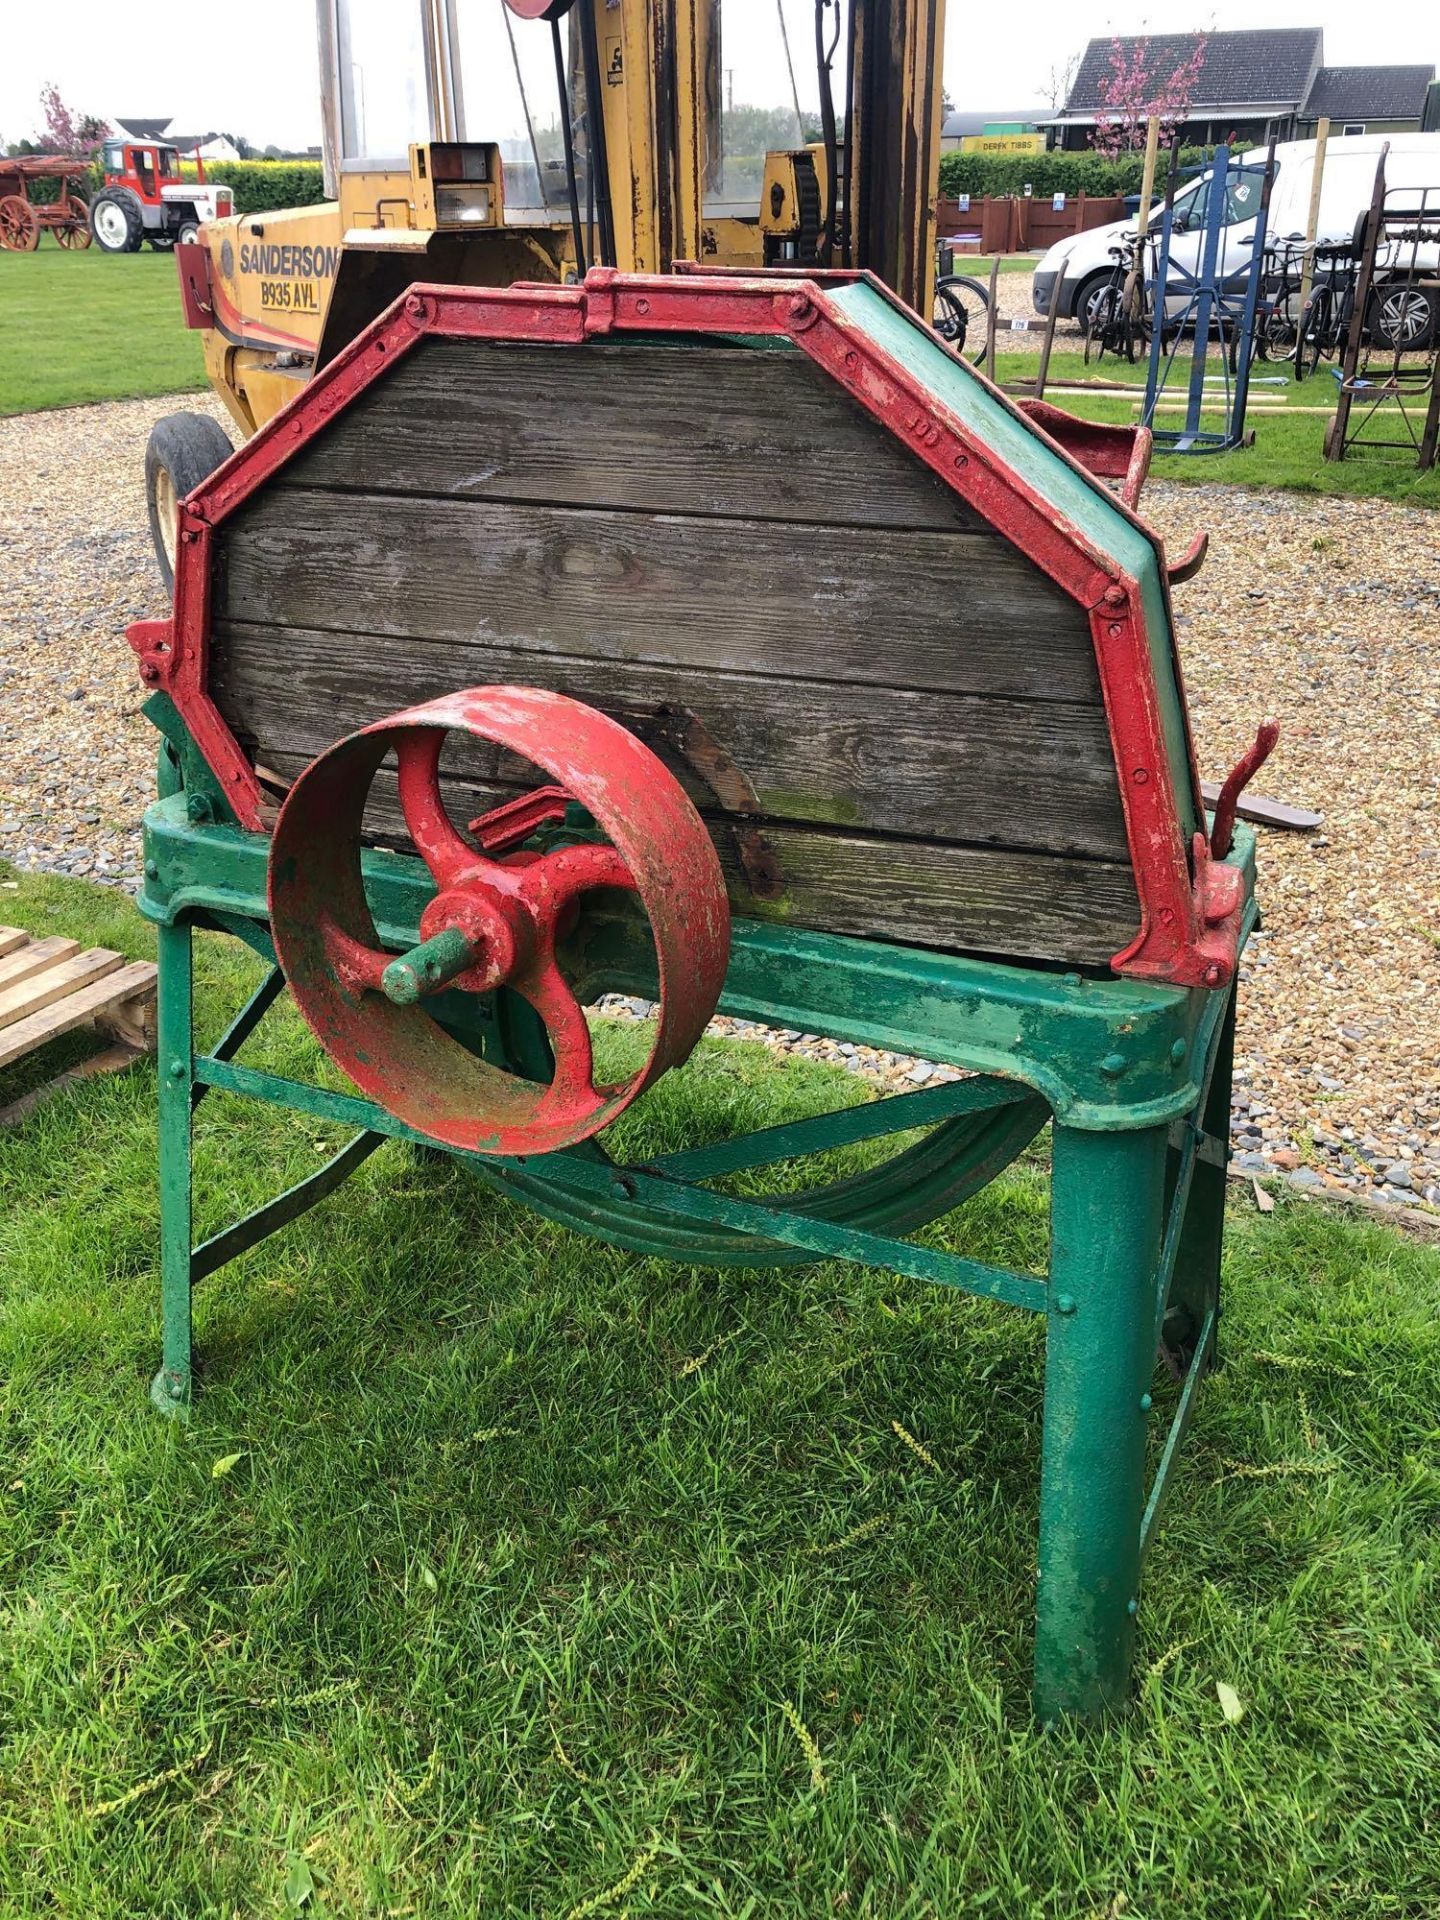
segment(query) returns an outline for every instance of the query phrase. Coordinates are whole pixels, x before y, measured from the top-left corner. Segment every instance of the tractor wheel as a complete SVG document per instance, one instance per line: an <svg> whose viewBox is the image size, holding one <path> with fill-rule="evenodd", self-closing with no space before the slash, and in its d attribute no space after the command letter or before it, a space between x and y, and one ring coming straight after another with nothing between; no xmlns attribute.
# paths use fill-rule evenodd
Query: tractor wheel
<svg viewBox="0 0 1440 1920"><path fill-rule="evenodd" d="M146 236L152 249L157 251L168 252L172 250L176 243L176 237L173 233L155 232Z"/></svg>
<svg viewBox="0 0 1440 1920"><path fill-rule="evenodd" d="M161 418L151 431L145 455L145 472L148 518L157 561L167 591L173 591L174 565L179 503L234 452L231 443L219 424L204 414L181 412Z"/></svg>
<svg viewBox="0 0 1440 1920"><path fill-rule="evenodd" d="M138 252L143 241L143 223L140 211L128 193L104 190L92 201L90 209L90 229L95 241L102 250L115 254Z"/></svg>
<svg viewBox="0 0 1440 1920"><path fill-rule="evenodd" d="M38 246L40 234L39 222L34 210L22 195L9 195L0 200L0 248L19 252L34 252Z"/></svg>
<svg viewBox="0 0 1440 1920"><path fill-rule="evenodd" d="M199 240L201 223L192 217L187 217L180 225L175 234L174 239L177 244L193 244Z"/></svg>
<svg viewBox="0 0 1440 1920"><path fill-rule="evenodd" d="M55 229L55 237L58 245L68 250L85 250L92 244L92 237L89 224L89 206L82 196L72 191L68 196L72 214L71 223Z"/></svg>

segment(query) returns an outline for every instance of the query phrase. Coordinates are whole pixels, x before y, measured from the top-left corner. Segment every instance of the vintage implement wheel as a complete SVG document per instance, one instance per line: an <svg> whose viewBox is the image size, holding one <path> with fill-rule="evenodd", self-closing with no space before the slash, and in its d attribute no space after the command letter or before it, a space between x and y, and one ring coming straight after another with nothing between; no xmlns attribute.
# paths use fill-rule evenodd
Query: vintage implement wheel
<svg viewBox="0 0 1440 1920"><path fill-rule="evenodd" d="M235 451L223 429L209 416L192 412L180 412L162 417L151 430L145 453L145 477L149 526L155 555L167 592L173 590L175 550L180 502Z"/></svg>
<svg viewBox="0 0 1440 1920"><path fill-rule="evenodd" d="M499 1155L541 1154L577 1144L606 1126L664 1071L688 1058L718 1000L728 959L729 910L719 864L707 831L680 785L657 758L620 724L564 695L503 686L472 689L418 706L354 734L312 762L289 792L273 837L268 885L276 954L301 1012L331 1056L360 1088L417 1131L454 1148ZM556 944L571 929L586 891L617 888L635 892L648 917L659 981L659 1014L649 1058L627 1081L597 1087L586 1016L556 959ZM420 944L398 958L383 949L360 880L364 807L375 773L393 749L405 826L439 888L420 921ZM474 1054L433 1020L422 1001L447 985L479 995L508 987L543 1021L555 1065L549 1081L524 1078ZM465 837L448 817L439 786L444 737L457 730L537 766L557 784L511 802L474 825L475 839ZM539 823L560 817L571 800L586 810L610 844L576 843L541 853L515 851Z"/></svg>
<svg viewBox="0 0 1440 1920"><path fill-rule="evenodd" d="M72 190L68 195L71 216L67 223L57 226L54 230L56 243L64 249L83 250L91 246L92 238L89 223L89 206L85 199Z"/></svg>
<svg viewBox="0 0 1440 1920"><path fill-rule="evenodd" d="M0 247L13 251L34 251L38 247L40 234L39 220L34 209L22 195L9 195L0 199Z"/></svg>

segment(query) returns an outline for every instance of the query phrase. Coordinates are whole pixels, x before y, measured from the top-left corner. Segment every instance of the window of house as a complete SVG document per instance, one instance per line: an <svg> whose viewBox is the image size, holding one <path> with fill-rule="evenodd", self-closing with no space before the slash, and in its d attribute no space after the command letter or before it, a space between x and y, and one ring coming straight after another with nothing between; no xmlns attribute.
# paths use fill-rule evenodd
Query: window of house
<svg viewBox="0 0 1440 1920"><path fill-rule="evenodd" d="M1346 123L1342 129L1343 135L1363 135L1366 131L1366 123Z"/></svg>

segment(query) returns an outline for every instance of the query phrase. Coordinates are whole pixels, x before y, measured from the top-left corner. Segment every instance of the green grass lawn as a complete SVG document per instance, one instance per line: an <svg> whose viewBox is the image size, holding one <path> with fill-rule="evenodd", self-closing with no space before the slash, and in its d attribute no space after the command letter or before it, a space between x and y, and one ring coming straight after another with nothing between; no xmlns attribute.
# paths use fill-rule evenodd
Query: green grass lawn
<svg viewBox="0 0 1440 1920"><path fill-rule="evenodd" d="M1352 453L1342 462L1328 462L1323 453L1324 430L1335 403L1336 385L1327 370L1299 384L1287 376L1281 386L1267 383L1286 375L1286 368L1257 363L1253 373L1247 427L1255 432L1255 446L1213 455L1156 454L1151 471L1166 478L1196 482L1223 482L1331 495L1387 498L1415 506L1440 507L1440 466L1423 475L1416 470L1413 455ZM1051 388L1089 379L1122 380L1144 392L1145 367L1116 363L1109 357L1087 368L1077 352L1053 356L1047 397L1057 406L1087 418L1135 423L1140 414L1125 396L1052 392ZM1034 376L1038 363L1038 343L1025 353L996 352L996 376L1001 383ZM1186 400L1190 366L1189 355L1179 357L1165 389L1167 399ZM1156 427L1180 428L1186 415L1167 411L1157 415ZM1202 425L1216 431L1222 424L1219 412L1205 415ZM1283 415L1263 410L1276 398L1284 403ZM1221 406L1224 389L1213 385L1206 392ZM1212 356L1208 370L1218 376L1221 364Z"/></svg>
<svg viewBox="0 0 1440 1920"><path fill-rule="evenodd" d="M720 1274L634 1258L573 1236L495 1198L451 1162L388 1145L331 1202L207 1284L198 1313L207 1382L189 1427L163 1422L145 1398L158 1353L153 1070L147 1065L64 1096L0 1146L0 1909L7 1918L217 1915L831 1916L1172 1920L1421 1920L1440 1891L1440 1707L1436 1255L1396 1235L1284 1197L1268 1218L1241 1201L1231 1222L1224 1371L1208 1386L1144 1593L1137 1708L1104 1731L1039 1734L1026 1715L1043 1329L1029 1316L842 1266ZM633 1130L658 1144L859 1098L855 1081L809 1064L778 1071L758 1046L713 1044L651 1094ZM318 1164L332 1130L212 1094L198 1114L202 1232ZM944 1243L1017 1266L1044 1259L1046 1187L1038 1158L1017 1167L940 1230ZM0 894L0 917L145 954L151 936L119 895L29 876ZM200 1005L211 1033L256 971L236 948L200 940ZM257 1065L309 1072L315 1049L292 1017L252 1041ZM1218 1683L1236 1690L1244 1718L1226 1721Z"/></svg>
<svg viewBox="0 0 1440 1920"><path fill-rule="evenodd" d="M33 255L0 251L0 416L112 399L200 389L206 384L199 336L184 328L174 256L147 250L131 255L109 255L94 246L84 252L65 252L46 237Z"/></svg>

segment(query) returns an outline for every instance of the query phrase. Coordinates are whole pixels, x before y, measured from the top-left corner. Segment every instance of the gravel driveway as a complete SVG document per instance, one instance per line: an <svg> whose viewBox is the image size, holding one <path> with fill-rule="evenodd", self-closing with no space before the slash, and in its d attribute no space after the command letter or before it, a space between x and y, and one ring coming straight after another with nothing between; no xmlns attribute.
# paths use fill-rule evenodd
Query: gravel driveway
<svg viewBox="0 0 1440 1920"><path fill-rule="evenodd" d="M1211 530L1211 555L1199 576L1175 595L1203 772L1221 778L1268 712L1282 722L1281 748L1260 782L1266 792L1324 813L1319 835L1261 833L1261 887L1268 920L1245 964L1235 1126L1242 1165L1286 1169L1304 1184L1364 1188L1399 1206L1440 1205L1440 515L1389 505L1152 482L1145 509L1178 553L1201 526ZM178 406L220 405L183 396L0 419L0 854L17 863L133 885L138 875L140 815L153 790L154 734L139 713L142 693L122 631L130 620L165 611L145 526L141 459L151 421ZM837 1059L889 1085L928 1076L922 1066L806 1037L784 1043Z"/></svg>

